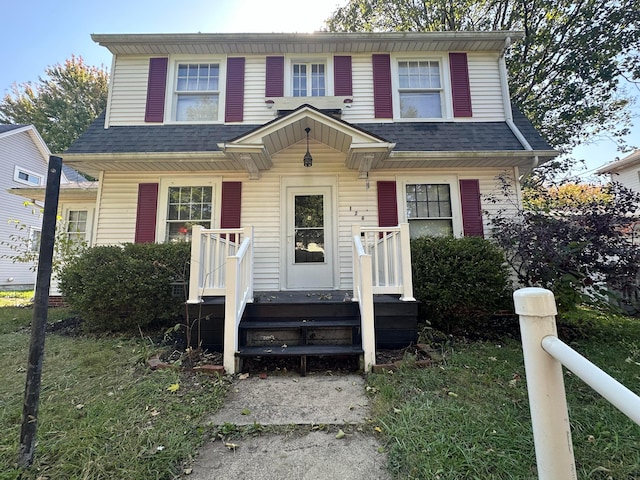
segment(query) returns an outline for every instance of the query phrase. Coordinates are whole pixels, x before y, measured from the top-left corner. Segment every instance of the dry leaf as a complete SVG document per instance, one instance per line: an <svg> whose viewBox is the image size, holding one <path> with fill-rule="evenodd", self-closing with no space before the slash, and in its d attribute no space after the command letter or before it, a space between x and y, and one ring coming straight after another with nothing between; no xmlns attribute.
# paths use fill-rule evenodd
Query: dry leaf
<svg viewBox="0 0 640 480"><path fill-rule="evenodd" d="M225 446L230 450L234 450L239 447L239 445L234 443L225 443Z"/></svg>
<svg viewBox="0 0 640 480"><path fill-rule="evenodd" d="M239 379L242 380L249 378L250 374L248 373L244 373L239 375Z"/></svg>
<svg viewBox="0 0 640 480"><path fill-rule="evenodd" d="M341 428L336 435L335 439L340 439L345 437L345 434L343 430Z"/></svg>
<svg viewBox="0 0 640 480"><path fill-rule="evenodd" d="M180 386L178 383L173 383L175 384L171 384L168 388L167 386L167 390L171 392L175 392L179 390Z"/></svg>

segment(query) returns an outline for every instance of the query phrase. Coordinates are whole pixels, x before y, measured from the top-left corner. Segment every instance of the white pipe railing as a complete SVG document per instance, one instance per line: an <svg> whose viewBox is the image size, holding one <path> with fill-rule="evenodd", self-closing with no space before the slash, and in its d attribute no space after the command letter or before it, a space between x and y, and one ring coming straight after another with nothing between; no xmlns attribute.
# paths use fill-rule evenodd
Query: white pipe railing
<svg viewBox="0 0 640 480"><path fill-rule="evenodd" d="M372 286L374 294L400 294L403 301L415 301L413 295L409 230L409 225L405 223L395 227L354 227L354 235L359 235L365 252L372 256Z"/></svg>
<svg viewBox="0 0 640 480"><path fill-rule="evenodd" d="M226 280L224 342L223 364L227 373L234 374L238 369L235 354L238 349L238 329L247 303L253 302L253 248L252 235L248 235L243 241L236 255L227 257Z"/></svg>
<svg viewBox="0 0 640 480"><path fill-rule="evenodd" d="M374 310L372 280L373 276L372 267L372 259L371 255L366 253L363 246L361 236L358 227L354 226L352 231L353 233L353 276L354 280L353 301L358 301L360 310L361 328L362 346L364 354L364 371L371 371L375 362L376 351L375 348L375 317Z"/></svg>
<svg viewBox="0 0 640 480"><path fill-rule="evenodd" d="M564 365L640 426L640 398L635 394L558 339L555 318L557 311L553 293L548 290L539 288L525 288L514 292L515 311L519 316L528 391L538 471L538 476L541 480L577 478L562 369Z"/></svg>

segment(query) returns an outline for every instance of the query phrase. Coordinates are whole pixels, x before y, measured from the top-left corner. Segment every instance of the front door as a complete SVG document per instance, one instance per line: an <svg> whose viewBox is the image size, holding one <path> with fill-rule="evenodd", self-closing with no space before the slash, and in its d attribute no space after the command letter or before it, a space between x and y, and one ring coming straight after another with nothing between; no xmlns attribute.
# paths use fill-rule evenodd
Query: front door
<svg viewBox="0 0 640 480"><path fill-rule="evenodd" d="M332 221L332 186L310 186L308 187L287 187L286 197L287 201L286 217L286 288L291 290L312 289L334 289L334 258L335 242Z"/></svg>

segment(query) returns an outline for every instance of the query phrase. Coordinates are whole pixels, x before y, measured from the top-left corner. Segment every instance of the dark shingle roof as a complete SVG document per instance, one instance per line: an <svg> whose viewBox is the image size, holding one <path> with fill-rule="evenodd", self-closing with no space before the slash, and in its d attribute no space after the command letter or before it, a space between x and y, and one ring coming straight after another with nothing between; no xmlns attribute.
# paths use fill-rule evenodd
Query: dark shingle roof
<svg viewBox="0 0 640 480"><path fill-rule="evenodd" d="M113 126L104 130L104 112L91 125L65 153L71 154L122 153L219 152L218 145L244 135L261 126L244 124L238 125L211 124L205 125L157 125ZM354 126L397 145L395 151L449 151L516 151L525 150L505 122L403 122L401 123L361 123ZM524 116L518 113L518 118L513 120L535 150L551 150L551 148L539 135Z"/></svg>
<svg viewBox="0 0 640 480"><path fill-rule="evenodd" d="M0 124L0 134L17 129L25 127L26 125L19 124L13 125L15 124Z"/></svg>
<svg viewBox="0 0 640 480"><path fill-rule="evenodd" d="M513 117L513 121L515 124L534 150L552 150L552 148L544 138L539 133L528 119L514 106L512 106Z"/></svg>

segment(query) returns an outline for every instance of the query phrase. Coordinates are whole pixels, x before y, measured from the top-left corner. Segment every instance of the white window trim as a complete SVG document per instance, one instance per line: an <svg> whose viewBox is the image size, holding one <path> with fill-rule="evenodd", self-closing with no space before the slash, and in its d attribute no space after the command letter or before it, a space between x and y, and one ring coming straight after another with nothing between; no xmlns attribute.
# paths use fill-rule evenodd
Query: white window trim
<svg viewBox="0 0 640 480"><path fill-rule="evenodd" d="M443 53L442 54L414 55L391 55L391 72L394 122L440 122L453 120L453 108L451 92L451 87L449 63L448 55ZM441 97L441 111L442 117L436 118L405 118L401 117L400 107L399 82L399 72L398 63L401 61L439 61L442 96Z"/></svg>
<svg viewBox="0 0 640 480"><path fill-rule="evenodd" d="M302 63L323 63L325 66L326 83L325 98L334 96L334 78L333 56L316 55L308 56L303 56L296 55L285 57L284 86L284 96L300 99L309 98L324 98L322 97L293 97L293 64Z"/></svg>
<svg viewBox="0 0 640 480"><path fill-rule="evenodd" d="M220 228L220 217L218 213L221 206L221 186L222 182L220 178L203 178L203 176L182 176L178 177L161 177L159 184L159 188L156 224L156 243L165 243L167 225L168 201L168 193L169 187L185 187L208 186L212 186L212 199L213 203L212 208L211 228Z"/></svg>
<svg viewBox="0 0 640 480"><path fill-rule="evenodd" d="M207 124L224 123L225 115L226 83L226 70L227 58L223 56L212 56L196 57L185 55L173 55L169 57L165 96L164 123L183 124ZM178 64L182 63L207 64L217 63L219 65L218 116L218 120L204 121L176 121L177 97L177 82Z"/></svg>
<svg viewBox="0 0 640 480"><path fill-rule="evenodd" d="M39 174L27 169L21 167L16 165L14 169L14 181L25 185L34 186L43 186L45 177L43 174ZM18 177L21 172L30 176L37 177L39 180L37 184L23 180Z"/></svg>
<svg viewBox="0 0 640 480"><path fill-rule="evenodd" d="M450 188L453 233L455 238L459 238L464 236L462 213L462 207L459 188L459 178L454 175L417 175L413 176L399 176L397 179L398 190L397 188L397 202L401 209L400 216L401 222L408 223L410 219L407 216L406 185L423 184L448 184Z"/></svg>
<svg viewBox="0 0 640 480"><path fill-rule="evenodd" d="M95 208L95 204L67 204L69 205L64 205L63 214L65 233L67 233L66 229L68 228L69 218L69 213L72 211L87 211L87 219L86 224L85 237L84 242L85 240L90 247L92 243L93 231L93 223Z"/></svg>

